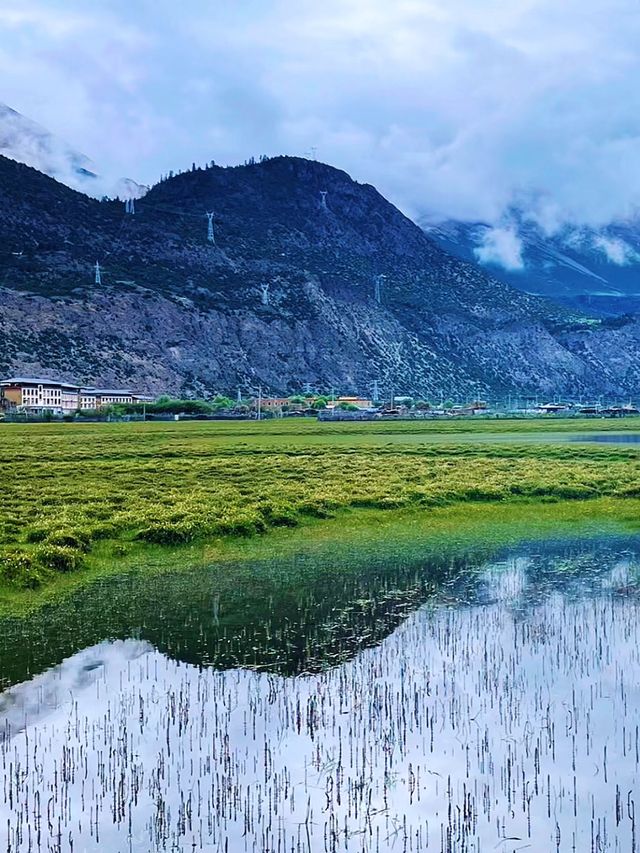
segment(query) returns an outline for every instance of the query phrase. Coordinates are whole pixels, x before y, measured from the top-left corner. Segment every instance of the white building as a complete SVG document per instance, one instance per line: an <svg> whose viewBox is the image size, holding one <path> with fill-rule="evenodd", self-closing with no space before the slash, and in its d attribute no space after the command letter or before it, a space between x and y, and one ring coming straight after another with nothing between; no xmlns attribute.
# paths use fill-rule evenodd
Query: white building
<svg viewBox="0 0 640 853"><path fill-rule="evenodd" d="M29 413L38 414L49 412L60 415L75 412L79 406L79 386L57 380L23 377L16 377L0 381L0 396L5 406Z"/></svg>
<svg viewBox="0 0 640 853"><path fill-rule="evenodd" d="M129 389L111 389L83 388L77 385L56 380L20 377L16 377L0 381L0 403L6 408L37 415L47 412L56 415L71 414L79 410L97 410L113 404L119 404L152 402L153 398L133 392Z"/></svg>

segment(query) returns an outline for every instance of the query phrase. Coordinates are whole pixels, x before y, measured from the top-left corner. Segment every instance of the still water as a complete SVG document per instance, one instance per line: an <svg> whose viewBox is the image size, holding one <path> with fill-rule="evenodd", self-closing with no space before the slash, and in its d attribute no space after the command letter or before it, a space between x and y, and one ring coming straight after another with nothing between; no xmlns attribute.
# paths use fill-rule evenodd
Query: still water
<svg viewBox="0 0 640 853"><path fill-rule="evenodd" d="M631 444L640 443L640 434L636 433L604 433L600 434L577 435L572 437L572 441L585 442L611 443L622 444Z"/></svg>
<svg viewBox="0 0 640 853"><path fill-rule="evenodd" d="M136 579L119 579L106 586L90 627L85 624L96 590L85 592L45 624L6 623L0 659L8 686L0 696L0 759L4 778L0 804L0 842L6 851L313 851L635 851L640 843L636 815L640 794L640 545L634 539L545 544L492 555L467 555L373 569L322 585L323 572L304 571L294 592L286 574L253 598L236 597L228 607L219 583L208 581L199 588L195 574L181 587L171 575L157 580L146 596L135 592ZM17 643L42 647L42 655L15 652ZM124 621L115 620L118 600L131 602ZM78 637L58 636L54 625L69 625Z"/></svg>

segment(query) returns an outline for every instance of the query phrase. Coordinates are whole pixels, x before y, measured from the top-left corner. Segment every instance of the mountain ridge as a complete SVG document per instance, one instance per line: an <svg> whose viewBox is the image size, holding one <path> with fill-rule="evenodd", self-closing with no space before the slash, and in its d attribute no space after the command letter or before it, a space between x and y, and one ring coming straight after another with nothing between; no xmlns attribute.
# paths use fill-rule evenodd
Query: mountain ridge
<svg viewBox="0 0 640 853"><path fill-rule="evenodd" d="M383 387L431 396L498 390L628 393L639 377L640 330L633 320L622 329L607 329L547 301L517 291L443 251L370 185L356 183L344 171L302 158L279 157L238 167L194 169L155 184L129 215L120 202L92 200L23 165L0 157L0 319L2 372L42 372L98 382L134 384L151 390L198 394L258 384L282 393L306 383L366 393L374 379ZM610 350L624 338L628 361L612 370ZM213 212L214 243L209 242L207 212ZM94 283L96 260L101 268L101 284ZM377 275L381 293L381 304L375 299Z"/></svg>

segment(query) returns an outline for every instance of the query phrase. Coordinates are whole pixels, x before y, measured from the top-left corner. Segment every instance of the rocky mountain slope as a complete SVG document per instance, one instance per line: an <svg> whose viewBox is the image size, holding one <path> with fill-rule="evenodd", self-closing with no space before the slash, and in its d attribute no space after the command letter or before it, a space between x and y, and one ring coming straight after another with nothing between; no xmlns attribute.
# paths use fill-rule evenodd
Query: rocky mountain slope
<svg viewBox="0 0 640 853"><path fill-rule="evenodd" d="M575 310L586 311L602 316L618 316L629 313L640 313L640 219L614 223L602 228L564 226L551 235L520 211L511 209L497 226L491 226L481 223L448 222L425 226L426 233L444 249L462 259L474 263L479 263L493 276L519 289L551 298Z"/></svg>
<svg viewBox="0 0 640 853"><path fill-rule="evenodd" d="M366 393L375 378L383 391L450 396L486 390L630 394L640 379L640 326L634 321L608 326L576 315L496 281L474 266L446 253L370 186L357 184L343 172L314 161L281 157L240 167L196 169L161 182L136 204L133 216L118 202L98 202L12 160L0 157L0 373L41 373L107 384L130 384L153 391L205 393L259 385L281 393L309 382L319 387ZM207 212L213 212L214 242L209 241ZM95 283L95 262L100 264L101 282Z"/></svg>

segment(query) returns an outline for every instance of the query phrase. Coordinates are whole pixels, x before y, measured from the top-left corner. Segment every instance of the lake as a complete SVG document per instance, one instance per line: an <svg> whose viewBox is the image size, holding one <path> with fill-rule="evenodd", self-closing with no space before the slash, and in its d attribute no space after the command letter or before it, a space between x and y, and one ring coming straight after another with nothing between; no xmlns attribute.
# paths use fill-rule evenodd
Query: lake
<svg viewBox="0 0 640 853"><path fill-rule="evenodd" d="M389 564L382 559L350 573L332 571L331 565L296 565L296 572L252 565L225 586L218 575L203 570L162 575L151 581L129 574L83 590L39 615L0 623L0 756L4 777L0 809L0 839L3 850L116 851L448 851L634 851L639 841L635 815L640 769L640 542L631 537L529 544L491 554L481 550Z"/></svg>

